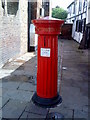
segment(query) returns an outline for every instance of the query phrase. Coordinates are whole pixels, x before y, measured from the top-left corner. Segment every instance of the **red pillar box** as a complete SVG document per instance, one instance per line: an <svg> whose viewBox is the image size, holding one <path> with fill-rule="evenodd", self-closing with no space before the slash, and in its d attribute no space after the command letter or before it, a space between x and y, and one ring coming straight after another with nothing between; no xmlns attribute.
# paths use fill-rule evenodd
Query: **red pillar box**
<svg viewBox="0 0 90 120"><path fill-rule="evenodd" d="M64 22L63 20L60 20L49 17L46 17L42 19L36 19L32 21L35 26L35 31L37 35L38 33L38 53L37 70L37 92L33 95L32 100L34 103L40 106L50 108L48 107L53 107L59 103L61 103L62 100L60 96L57 91L57 86L58 62L58 34L60 34L60 30L61 26Z"/></svg>

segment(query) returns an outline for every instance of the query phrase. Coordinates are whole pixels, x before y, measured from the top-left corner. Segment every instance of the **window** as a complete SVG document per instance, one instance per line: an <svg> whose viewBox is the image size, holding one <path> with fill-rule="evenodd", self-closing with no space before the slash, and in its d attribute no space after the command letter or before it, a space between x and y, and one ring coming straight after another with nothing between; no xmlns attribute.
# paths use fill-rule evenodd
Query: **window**
<svg viewBox="0 0 90 120"><path fill-rule="evenodd" d="M83 21L81 19L79 22L79 27L78 32L82 32L82 25Z"/></svg>
<svg viewBox="0 0 90 120"><path fill-rule="evenodd" d="M89 8L90 10L90 0L89 1L88 9Z"/></svg>
<svg viewBox="0 0 90 120"><path fill-rule="evenodd" d="M31 2L31 20L36 19L36 18L37 14L36 16L37 10L37 2Z"/></svg>
<svg viewBox="0 0 90 120"><path fill-rule="evenodd" d="M78 19L76 22L76 31L78 31Z"/></svg>
<svg viewBox="0 0 90 120"><path fill-rule="evenodd" d="M84 9L85 7L85 2L84 0L83 7Z"/></svg>
<svg viewBox="0 0 90 120"><path fill-rule="evenodd" d="M40 8L40 16L42 16L42 8Z"/></svg>
<svg viewBox="0 0 90 120"><path fill-rule="evenodd" d="M77 6L77 1L75 1L75 13L77 13L78 7L77 9L78 4Z"/></svg>
<svg viewBox="0 0 90 120"><path fill-rule="evenodd" d="M81 11L82 7L82 3L83 2L79 1L79 11Z"/></svg>
<svg viewBox="0 0 90 120"><path fill-rule="evenodd" d="M87 0L84 0L83 7L83 11L86 10L87 4Z"/></svg>
<svg viewBox="0 0 90 120"><path fill-rule="evenodd" d="M82 32L82 26L83 20L77 20L76 23L76 31L78 32Z"/></svg>
<svg viewBox="0 0 90 120"><path fill-rule="evenodd" d="M2 8L5 9L5 1L4 0L0 0L2 1Z"/></svg>
<svg viewBox="0 0 90 120"><path fill-rule="evenodd" d="M83 19L82 30L83 33L85 31L86 23L86 19L87 18Z"/></svg>
<svg viewBox="0 0 90 120"><path fill-rule="evenodd" d="M47 2L44 2L44 8L43 6L44 10L44 16L49 16L49 6L50 6L49 2L45 1Z"/></svg>
<svg viewBox="0 0 90 120"><path fill-rule="evenodd" d="M1 2L3 10L3 15L5 15L5 0L1 0Z"/></svg>
<svg viewBox="0 0 90 120"><path fill-rule="evenodd" d="M75 4L74 2L73 10L73 14L75 14Z"/></svg>
<svg viewBox="0 0 90 120"><path fill-rule="evenodd" d="M7 15L16 15L19 7L19 0L16 0L13 2L6 0L1 0L1 4L3 9L3 14L5 15L9 14Z"/></svg>
<svg viewBox="0 0 90 120"><path fill-rule="evenodd" d="M18 4L20 3L18 2L7 2L7 14L14 15L16 15L18 10L18 6L20 6Z"/></svg>

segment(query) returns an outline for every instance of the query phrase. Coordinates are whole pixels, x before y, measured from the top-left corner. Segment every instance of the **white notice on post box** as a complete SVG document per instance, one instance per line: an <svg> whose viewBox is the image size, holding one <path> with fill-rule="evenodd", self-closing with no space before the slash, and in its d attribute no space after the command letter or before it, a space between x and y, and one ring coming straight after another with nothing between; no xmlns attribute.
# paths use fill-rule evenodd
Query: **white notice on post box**
<svg viewBox="0 0 90 120"><path fill-rule="evenodd" d="M44 57L50 57L50 49L48 48L41 48L41 56Z"/></svg>

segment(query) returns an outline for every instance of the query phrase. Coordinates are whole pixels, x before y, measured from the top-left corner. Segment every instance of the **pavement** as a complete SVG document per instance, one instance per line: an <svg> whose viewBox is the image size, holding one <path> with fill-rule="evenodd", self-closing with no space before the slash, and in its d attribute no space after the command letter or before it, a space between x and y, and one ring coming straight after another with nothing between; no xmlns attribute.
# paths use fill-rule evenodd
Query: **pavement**
<svg viewBox="0 0 90 120"><path fill-rule="evenodd" d="M4 67L0 69L0 119L8 120L11 119L19 119L17 120L34 118L48 120L50 115L56 113L54 118L51 119L59 118L60 113L61 114L65 116L63 117L66 118L73 120L77 118L79 118L82 120L89 120L90 116L90 105L88 101L90 100L90 96L88 93L89 89L88 85L89 83L88 79L89 75L88 66L90 65L88 61L89 54L89 50L82 50L78 49L79 44L75 41L71 40L66 40L62 39L61 41L59 38L58 43L58 90L63 99L62 104L58 105L57 107L51 108L42 108L33 104L31 100L32 96L36 90L36 86L37 82L36 81L37 78L36 74L37 70L37 52L35 52L27 53L17 58L10 61L3 66Z"/></svg>

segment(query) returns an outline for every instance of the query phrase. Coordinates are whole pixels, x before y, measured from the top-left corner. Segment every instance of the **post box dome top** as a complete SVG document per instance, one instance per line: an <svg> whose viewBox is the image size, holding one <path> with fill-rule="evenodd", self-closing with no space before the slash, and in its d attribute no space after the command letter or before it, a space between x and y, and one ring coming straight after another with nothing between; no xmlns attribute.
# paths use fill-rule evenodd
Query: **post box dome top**
<svg viewBox="0 0 90 120"><path fill-rule="evenodd" d="M64 20L58 19L48 16L46 17L45 17L37 19L32 20L33 23L54 23L63 24L64 22Z"/></svg>

